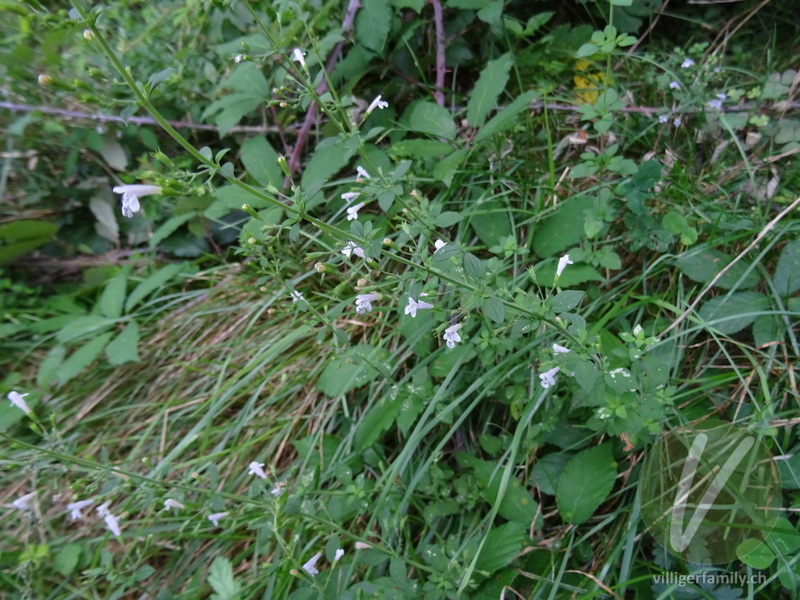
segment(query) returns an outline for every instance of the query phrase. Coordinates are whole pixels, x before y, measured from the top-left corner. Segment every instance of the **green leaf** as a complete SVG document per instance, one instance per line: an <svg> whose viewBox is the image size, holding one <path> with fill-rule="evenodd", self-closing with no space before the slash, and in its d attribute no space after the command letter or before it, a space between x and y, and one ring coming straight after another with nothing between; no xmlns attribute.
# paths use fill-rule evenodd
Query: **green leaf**
<svg viewBox="0 0 800 600"><path fill-rule="evenodd" d="M391 151L399 156L407 156L418 159L433 158L449 155L453 150L453 146L449 144L435 140L421 139L411 139L397 142L391 146Z"/></svg>
<svg viewBox="0 0 800 600"><path fill-rule="evenodd" d="M511 224L508 211L504 204L498 199L493 199L479 203L470 220L470 225L481 240L486 246L491 247L497 245L502 245L502 238L508 237L512 232Z"/></svg>
<svg viewBox="0 0 800 600"><path fill-rule="evenodd" d="M536 484L543 493L551 495L555 495L558 481L565 465L571 457L569 453L554 452L546 455L536 460L531 475Z"/></svg>
<svg viewBox="0 0 800 600"><path fill-rule="evenodd" d="M800 533L792 524L789 520L784 517L778 517L775 522L772 530L769 534L767 541L772 543L777 549L783 557L788 558L800 548Z"/></svg>
<svg viewBox="0 0 800 600"><path fill-rule="evenodd" d="M214 560L210 567L207 581L214 591L211 597L212 600L240 600L241 585L235 579L231 562L228 559L218 555Z"/></svg>
<svg viewBox="0 0 800 600"><path fill-rule="evenodd" d="M149 240L149 247L154 248L173 233L184 224L189 221L197 215L196 211L191 211L186 213L174 216L170 218L158 227Z"/></svg>
<svg viewBox="0 0 800 600"><path fill-rule="evenodd" d="M475 137L474 142L478 143L495 135L503 132L517 123L519 114L526 110L528 106L538 95L535 91L528 91L519 96L504 109L491 118L479 131Z"/></svg>
<svg viewBox="0 0 800 600"><path fill-rule="evenodd" d="M575 196L560 204L556 210L539 224L534 231L533 246L534 252L540 257L548 257L578 244L584 237L584 211L593 207L593 199L582 196ZM566 268L565 274L570 269Z"/></svg>
<svg viewBox="0 0 800 600"><path fill-rule="evenodd" d="M354 388L362 386L379 376L379 371L370 364L382 365L389 355L385 349L373 347L367 344L359 344L339 354L333 356L326 366L316 383L317 389L327 396L334 398L346 393Z"/></svg>
<svg viewBox="0 0 800 600"><path fill-rule="evenodd" d="M111 168L118 171L124 171L128 165L128 159L124 150L120 143L111 137L104 136L100 153L102 157Z"/></svg>
<svg viewBox="0 0 800 600"><path fill-rule="evenodd" d="M20 257L48 243L54 236L58 228L56 224L44 221L26 220L17 220L0 227L0 239L6 243L0 245L0 265L10 263Z"/></svg>
<svg viewBox="0 0 800 600"><path fill-rule="evenodd" d="M96 334L114 324L112 320L99 315L86 315L88 316L78 317L63 327L56 335L56 340L60 343L66 343L92 333Z"/></svg>
<svg viewBox="0 0 800 600"><path fill-rule="evenodd" d="M777 293L783 298L800 290L800 240L795 240L786 244L782 251L774 273L773 280Z"/></svg>
<svg viewBox="0 0 800 600"><path fill-rule="evenodd" d="M360 9L356 18L356 39L359 44L376 53L381 53L390 30L393 15L388 0L362 0Z"/></svg>
<svg viewBox="0 0 800 600"><path fill-rule="evenodd" d="M560 277L558 284L563 288L573 287L588 281L603 281L605 278L592 266L579 263L567 267ZM540 267L536 267L534 272L537 284L544 287L552 287L555 283L555 275L557 267L557 261L551 260Z"/></svg>
<svg viewBox="0 0 800 600"><path fill-rule="evenodd" d="M583 58L594 55L599 52L599 48L594 43L588 42L582 45L575 53L575 58Z"/></svg>
<svg viewBox="0 0 800 600"><path fill-rule="evenodd" d="M491 530L486 536L476 564L476 571L491 574L509 565L529 539L526 525L519 522L507 522Z"/></svg>
<svg viewBox="0 0 800 600"><path fill-rule="evenodd" d="M783 488L789 490L796 490L800 489L800 448L795 448L788 456L787 458L776 461L781 477Z"/></svg>
<svg viewBox="0 0 800 600"><path fill-rule="evenodd" d="M95 361L113 336L113 332L107 332L93 339L71 354L62 364L58 370L58 380L60 384L64 384L76 376Z"/></svg>
<svg viewBox="0 0 800 600"><path fill-rule="evenodd" d="M491 296L483 300L481 308L484 315L496 323L502 323L504 320L505 312L505 308L502 302L498 298Z"/></svg>
<svg viewBox="0 0 800 600"><path fill-rule="evenodd" d="M405 112L402 119L410 130L431 135L449 140L453 140L456 135L456 126L450 113L444 108L434 103L420 100L412 104Z"/></svg>
<svg viewBox="0 0 800 600"><path fill-rule="evenodd" d="M175 277L184 267L185 263L178 263L169 265L153 273L146 279L139 284L128 297L125 306L126 313L128 313L141 301L150 294Z"/></svg>
<svg viewBox="0 0 800 600"><path fill-rule="evenodd" d="M763 540L755 538L748 538L739 544L736 549L736 555L743 563L753 568L761 570L768 568L775 559L775 556Z"/></svg>
<svg viewBox="0 0 800 600"><path fill-rule="evenodd" d="M537 519L538 505L527 490L523 487L519 480L512 476L509 480L498 509L498 514L508 520L528 526ZM462 452L456 452L456 458L461 466L473 468L480 493L485 500L493 505L497 502L504 469L494 462L484 461Z"/></svg>
<svg viewBox="0 0 800 600"><path fill-rule="evenodd" d="M557 508L563 519L571 524L579 524L587 521L607 497L613 487L617 472L617 466L612 456L610 442L583 450L571 458L566 464L558 482L556 493Z"/></svg>
<svg viewBox="0 0 800 600"><path fill-rule="evenodd" d="M434 219L434 223L436 227L443 228L449 227L459 222L463 219L462 215L456 212L446 211L440 214Z"/></svg>
<svg viewBox="0 0 800 600"><path fill-rule="evenodd" d="M361 451L375 443L378 439L381 433L393 424L403 408L404 395L395 390L394 393L384 394L370 410L360 419L354 438L356 449Z"/></svg>
<svg viewBox="0 0 800 600"><path fill-rule="evenodd" d="M90 199L90 209L97 220L95 224L95 231L102 237L116 244L119 244L119 225L110 200L104 196L107 192L103 193L98 190L94 196Z"/></svg>
<svg viewBox="0 0 800 600"><path fill-rule="evenodd" d="M461 253L461 248L454 243L446 243L446 245L440 249L436 250L432 256L432 262L443 262Z"/></svg>
<svg viewBox="0 0 800 600"><path fill-rule="evenodd" d="M301 179L302 188L308 189L314 186L323 185L331 177L347 165L354 153L353 147L339 136L328 138L318 145L311 159L303 172Z"/></svg>
<svg viewBox="0 0 800 600"><path fill-rule="evenodd" d="M433 170L433 175L435 179L444 183L448 188L452 183L453 177L461 165L468 154L468 150L462 148L454 152L437 163Z"/></svg>
<svg viewBox="0 0 800 600"><path fill-rule="evenodd" d="M550 300L551 309L557 314L569 311L577 306L582 300L586 292L574 290L567 290L559 293L552 297Z"/></svg>
<svg viewBox="0 0 800 600"><path fill-rule="evenodd" d="M467 274L477 281L482 281L486 274L486 268L483 262L473 254L469 253L465 253L464 258L464 269Z"/></svg>
<svg viewBox="0 0 800 600"><path fill-rule="evenodd" d="M679 258L674 263L682 273L694 281L707 284L724 268L734 259L730 256L720 251L708 248L703 248L689 253L685 253ZM739 289L746 289L756 286L760 281L760 277L755 270L750 269L750 263L744 260L739 260L713 285L723 289L731 289L735 287ZM744 273L749 269L749 273Z"/></svg>
<svg viewBox="0 0 800 600"><path fill-rule="evenodd" d="M699 317L708 326L726 335L740 331L755 321L758 315L769 308L769 299L761 293L753 292L739 292L728 295L723 295L708 301L699 309Z"/></svg>
<svg viewBox="0 0 800 600"><path fill-rule="evenodd" d="M112 279L107 283L99 300L99 307L102 314L111 319L116 319L121 316L126 293L127 277L125 271L121 271Z"/></svg>
<svg viewBox="0 0 800 600"><path fill-rule="evenodd" d="M514 60L509 52L492 61L489 61L482 71L472 92L467 107L467 119L470 126L477 128L483 125L489 112L496 104L508 81L510 69Z"/></svg>
<svg viewBox="0 0 800 600"><path fill-rule="evenodd" d="M243 62L237 65L234 65L229 76L220 83L219 88L224 89L232 89L238 92L254 96L259 97L263 100L271 96L271 89L259 66L252 62Z"/></svg>
<svg viewBox="0 0 800 600"><path fill-rule="evenodd" d="M62 345L56 345L51 348L39 366L36 382L39 387L46 389L57 383L57 372L61 364L66 353L66 348Z"/></svg>
<svg viewBox="0 0 800 600"><path fill-rule="evenodd" d="M55 554L53 562L53 568L60 574L66 577L72 574L77 566L85 544L77 543L68 543Z"/></svg>
<svg viewBox="0 0 800 600"><path fill-rule="evenodd" d="M140 358L137 351L139 336L139 329L136 321L131 320L123 331L118 334L117 337L108 344L105 349L106 356L109 362L113 366L117 366L129 362L138 362Z"/></svg>
<svg viewBox="0 0 800 600"><path fill-rule="evenodd" d="M271 185L279 189L282 189L283 173L278 162L278 155L263 135L248 139L241 145L241 159L249 175L263 186Z"/></svg>

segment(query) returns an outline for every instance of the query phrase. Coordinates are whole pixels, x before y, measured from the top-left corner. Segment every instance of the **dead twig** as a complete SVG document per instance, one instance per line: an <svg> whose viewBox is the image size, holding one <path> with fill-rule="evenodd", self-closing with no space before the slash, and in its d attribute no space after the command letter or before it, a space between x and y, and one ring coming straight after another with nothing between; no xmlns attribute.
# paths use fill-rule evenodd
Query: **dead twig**
<svg viewBox="0 0 800 600"><path fill-rule="evenodd" d="M431 0L434 13L435 32L436 40L436 76L434 97L438 105L443 106L445 101L444 92L445 64L445 38L443 20L443 12L441 4L439 0Z"/></svg>

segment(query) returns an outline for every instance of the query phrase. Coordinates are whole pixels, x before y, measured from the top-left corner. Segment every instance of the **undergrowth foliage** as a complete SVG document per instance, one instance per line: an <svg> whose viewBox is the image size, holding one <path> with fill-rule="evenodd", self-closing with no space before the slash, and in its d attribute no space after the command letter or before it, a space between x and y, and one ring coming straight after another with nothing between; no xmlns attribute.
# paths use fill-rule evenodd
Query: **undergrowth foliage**
<svg viewBox="0 0 800 600"><path fill-rule="evenodd" d="M799 127L793 116L797 73L771 55L770 71L756 71L734 33L709 42L689 36L681 48L656 36L660 1L628 0L587 3L599 26L576 23L584 2L557 10L481 0L367 0L352 2L188 2L173 13L148 5L142 14L170 20L141 28L124 4L90 7L76 0L67 14L20 8L15 14L46 32L43 49L80 40L36 79L50 100L74 98L118 116L113 129L76 128L64 173L75 181L74 202L52 223L35 216L0 226L3 265L41 248L45 255L103 252L118 244L168 259L168 264L132 260L85 270L82 284L36 314L24 298L31 288L8 285L15 320L1 333L27 352L4 381L11 404L0 416L3 431L18 425L10 467L18 476L8 503L16 534L4 561L4 583L30 597L277 598L524 598L672 593L649 575L700 566L678 564L641 532L635 491L642 456L663 430L713 413L748 427L780 457L788 508L800 486L793 433L800 252L792 193ZM742 552L736 570L765 569L769 577L750 593L793 594L798 587L800 535L786 518L765 556ZM14 137L65 127L31 112L8 125ZM227 265L214 266L210 253L231 244ZM737 598L732 587L710 585L703 593ZM16 176L20 190L43 184L30 174ZM115 181L78 161L91 155ZM71 74L63 56L79 56L81 69ZM80 242L69 224L82 219ZM700 16L722 19L715 5ZM17 44L6 56L27 56ZM147 51L151 42L174 52Z"/></svg>

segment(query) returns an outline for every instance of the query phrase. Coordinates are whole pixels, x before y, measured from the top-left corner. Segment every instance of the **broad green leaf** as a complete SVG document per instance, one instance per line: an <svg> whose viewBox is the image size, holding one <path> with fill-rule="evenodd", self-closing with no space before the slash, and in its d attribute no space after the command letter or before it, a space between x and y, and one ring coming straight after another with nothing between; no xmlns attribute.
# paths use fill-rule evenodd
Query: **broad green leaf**
<svg viewBox="0 0 800 600"><path fill-rule="evenodd" d="M796 490L800 489L800 448L795 448L788 456L787 458L776 461L781 477L783 488L787 490Z"/></svg>
<svg viewBox="0 0 800 600"><path fill-rule="evenodd" d="M56 340L60 343L66 343L92 333L96 334L105 329L113 325L113 319L98 315L86 315L88 316L78 317L63 327L56 335Z"/></svg>
<svg viewBox="0 0 800 600"><path fill-rule="evenodd" d="M607 497L613 487L617 472L617 465L612 456L610 442L583 450L574 456L567 462L559 479L556 491L557 508L563 519L568 523L579 524L588 520Z"/></svg>
<svg viewBox="0 0 800 600"><path fill-rule="evenodd" d="M62 345L56 345L51 348L39 366L36 382L39 387L45 389L49 388L57 382L57 371L61 364L66 353L66 348Z"/></svg>
<svg viewBox="0 0 800 600"><path fill-rule="evenodd" d="M452 145L434 140L422 139L411 139L397 142L391 146L391 151L400 156L407 156L418 159L431 158L439 157L448 155L454 150Z"/></svg>
<svg viewBox="0 0 800 600"><path fill-rule="evenodd" d="M170 218L158 227L149 240L149 244L151 248L154 248L173 233L184 224L189 221L198 214L194 211L190 211Z"/></svg>
<svg viewBox="0 0 800 600"><path fill-rule="evenodd" d="M474 279L480 282L486 275L486 268L482 260L470 253L465 253L464 258L464 269L466 273Z"/></svg>
<svg viewBox="0 0 800 600"><path fill-rule="evenodd" d="M497 245L501 245L501 240L512 233L511 223L509 217L508 211L504 204L498 199L493 199L479 203L472 214L470 221L470 225L484 244L489 247Z"/></svg>
<svg viewBox="0 0 800 600"><path fill-rule="evenodd" d="M461 214L456 212L446 211L441 213L434 219L434 223L437 227L444 228L449 227L461 221L463 218Z"/></svg>
<svg viewBox="0 0 800 600"><path fill-rule="evenodd" d="M261 68L256 64L252 62L243 62L237 65L234 65L229 76L220 83L220 88L231 89L243 93L261 97L265 99L271 96L271 91L267 80L263 74Z"/></svg>
<svg viewBox="0 0 800 600"><path fill-rule="evenodd" d="M519 114L527 110L528 106L538 95L535 91L528 91L519 96L505 108L492 117L478 132L474 141L478 143L495 135L503 132L517 123Z"/></svg>
<svg viewBox="0 0 800 600"><path fill-rule="evenodd" d="M444 108L434 103L420 100L412 104L405 112L402 119L407 125L410 130L431 135L449 140L453 140L456 135L456 125L450 113Z"/></svg>
<svg viewBox="0 0 800 600"><path fill-rule="evenodd" d="M252 194L233 185L224 185L216 189L215 194L217 199L205 210L203 214L210 219L220 219L232 212L241 210L242 205L247 204L257 210L274 206L273 204L256 195Z"/></svg>
<svg viewBox="0 0 800 600"><path fill-rule="evenodd" d="M468 154L468 149L462 148L454 152L437 163L433 170L433 175L435 179L444 183L448 188L452 183L453 178Z"/></svg>
<svg viewBox="0 0 800 600"><path fill-rule="evenodd" d="M390 354L384 349L371 346L367 344L359 344L339 354L333 356L326 366L316 383L317 389L329 397L337 397L357 387L363 386L379 376L379 371L371 365L381 367Z"/></svg>
<svg viewBox="0 0 800 600"><path fill-rule="evenodd" d="M392 393L384 393L378 400L359 421L354 440L356 449L360 451L374 444L382 433L393 424L403 408L404 395L397 389Z"/></svg>
<svg viewBox="0 0 800 600"><path fill-rule="evenodd" d="M546 455L536 460L531 475L533 480L543 493L551 495L555 495L558 482L565 465L571 457L571 454L559 452L555 452Z"/></svg>
<svg viewBox="0 0 800 600"><path fill-rule="evenodd" d="M139 329L136 321L131 320L122 332L106 346L105 351L107 359L112 366L117 366L129 362L138 362L140 359L137 350L139 335Z"/></svg>
<svg viewBox="0 0 800 600"><path fill-rule="evenodd" d="M446 244L445 246L435 251L432 257L432 262L443 262L461 253L461 248L454 243L451 242Z"/></svg>
<svg viewBox="0 0 800 600"><path fill-rule="evenodd" d="M800 290L800 240L793 240L784 246L777 264L773 278L777 293L783 298Z"/></svg>
<svg viewBox="0 0 800 600"><path fill-rule="evenodd" d="M393 15L388 0L362 0L361 8L358 12L355 23L356 27L356 39L359 44L376 53L381 53L385 44L391 25Z"/></svg>
<svg viewBox="0 0 800 600"><path fill-rule="evenodd" d="M509 565L529 539L526 524L511 521L494 528L486 535L476 565L476 571L491 574Z"/></svg>
<svg viewBox="0 0 800 600"><path fill-rule="evenodd" d="M0 226L0 240L6 243L0 244L0 264L7 264L28 253L48 243L53 237L58 229L56 224L44 221L26 220L19 220Z"/></svg>
<svg viewBox="0 0 800 600"><path fill-rule="evenodd" d="M505 313L505 308L502 302L498 298L491 296L483 300L481 308L484 315L496 323L501 323L504 321Z"/></svg>
<svg viewBox="0 0 800 600"><path fill-rule="evenodd" d="M560 313L569 311L578 306L585 295L586 292L574 290L567 290L557 294L550 299L550 305L553 311L558 314Z"/></svg>
<svg viewBox="0 0 800 600"><path fill-rule="evenodd" d="M563 272L559 279L558 283L560 287L565 288L573 287L588 281L603 281L605 278L600 274L598 270L590 265L577 263L569 266ZM555 275L557 267L557 261L552 260L539 267L535 267L534 272L537 284L544 287L552 287L555 283Z"/></svg>
<svg viewBox="0 0 800 600"><path fill-rule="evenodd" d="M524 524L528 527L537 517L538 505L527 490L523 487L519 480L512 476L509 480L498 509L498 514L510 521ZM491 504L497 503L504 468L494 462L484 461L462 452L456 452L456 459L463 467L473 467L478 487L482 497Z"/></svg>
<svg viewBox="0 0 800 600"><path fill-rule="evenodd" d="M467 107L467 119L470 126L477 128L483 125L489 112L496 104L508 81L510 69L514 60L509 52L494 60L489 61L482 71L472 92Z"/></svg>
<svg viewBox="0 0 800 600"><path fill-rule="evenodd" d="M123 304L125 299L127 282L127 275L124 271L120 271L117 275L108 282L104 288L99 300L99 307L102 314L111 319L118 319L122 314Z"/></svg>
<svg viewBox="0 0 800 600"><path fill-rule="evenodd" d="M184 267L185 263L178 263L169 265L151 274L134 289L128 297L125 306L126 313L128 313L141 301L150 294L174 278Z"/></svg>
<svg viewBox="0 0 800 600"><path fill-rule="evenodd" d="M769 308L769 299L761 293L753 292L739 292L728 295L723 295L708 301L699 309L699 317L706 325L724 334L731 334L740 331L755 321L760 314Z"/></svg>
<svg viewBox="0 0 800 600"><path fill-rule="evenodd" d="M674 263L682 273L694 281L707 284L724 268L734 259L730 256L720 251L708 248L704 248L697 251L687 252L677 259ZM750 263L744 260L739 260L715 283L715 287L730 289L737 287L737 289L747 289L758 285L760 278L757 272L751 269L745 277L745 272L751 267Z"/></svg>
<svg viewBox="0 0 800 600"><path fill-rule="evenodd" d="M739 544L736 549L736 555L743 563L753 568L761 570L768 568L774 561L776 557L763 540L756 538L748 538Z"/></svg>
<svg viewBox="0 0 800 600"><path fill-rule="evenodd" d="M308 189L317 185L323 185L331 177L347 165L354 153L352 145L341 139L341 135L332 138L328 138L318 145L311 159L303 172L301 179L302 188Z"/></svg>
<svg viewBox="0 0 800 600"><path fill-rule="evenodd" d="M115 139L108 136L104 136L100 153L102 157L111 168L118 171L124 171L128 165L128 158L121 144Z"/></svg>
<svg viewBox="0 0 800 600"><path fill-rule="evenodd" d="M264 187L271 185L279 189L282 188L283 174L278 162L278 156L264 136L257 136L249 139L241 145L241 159L249 175Z"/></svg>
<svg viewBox="0 0 800 600"><path fill-rule="evenodd" d="M753 325L753 333L755 345L758 348L770 343L782 341L785 335L784 326L781 320L776 315L770 314L758 316Z"/></svg>
<svg viewBox="0 0 800 600"><path fill-rule="evenodd" d="M789 520L784 517L778 517L775 522L772 530L768 536L767 541L772 543L782 555L788 559L790 555L794 554L800 547L800 533L792 524Z"/></svg>
<svg viewBox="0 0 800 600"><path fill-rule="evenodd" d="M97 220L95 224L95 231L102 237L116 244L119 244L119 225L111 203L108 198L103 197L103 193L98 190L94 196L90 200L90 209Z"/></svg>
<svg viewBox="0 0 800 600"><path fill-rule="evenodd" d="M226 558L221 556L217 556L212 563L208 575L207 581L214 591L211 597L212 600L240 600L241 585L235 579L231 562Z"/></svg>
<svg viewBox="0 0 800 600"><path fill-rule="evenodd" d="M63 547L55 554L53 562L53 568L60 574L66 577L72 574L77 566L85 544L73 542L67 544Z"/></svg>
<svg viewBox="0 0 800 600"><path fill-rule="evenodd" d="M542 220L534 231L533 244L534 253L541 257L548 257L576 245L584 238L585 234L583 225L585 220L584 211L593 207L593 199L582 196L575 196L560 204L551 215ZM570 269L566 268L565 274Z"/></svg>
<svg viewBox="0 0 800 600"><path fill-rule="evenodd" d="M93 339L71 354L62 364L58 370L58 379L60 384L64 384L80 373L95 361L113 336L113 332L107 332Z"/></svg>

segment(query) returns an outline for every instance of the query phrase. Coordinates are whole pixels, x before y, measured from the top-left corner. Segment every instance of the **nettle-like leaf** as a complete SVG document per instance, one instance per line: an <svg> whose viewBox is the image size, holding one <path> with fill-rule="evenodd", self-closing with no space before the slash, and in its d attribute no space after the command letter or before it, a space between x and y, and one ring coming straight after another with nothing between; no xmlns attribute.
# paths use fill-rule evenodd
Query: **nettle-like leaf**
<svg viewBox="0 0 800 600"><path fill-rule="evenodd" d="M489 61L482 71L470 96L467 108L467 120L472 127L479 127L483 125L489 112L496 104L500 95L503 91L509 78L510 69L514 60L509 52L492 61Z"/></svg>
<svg viewBox="0 0 800 600"><path fill-rule="evenodd" d="M583 450L571 458L566 464L557 484L556 495L557 506L562 518L569 523L578 524L587 521L606 498L613 487L617 472L616 463L613 458L610 444L606 443Z"/></svg>

